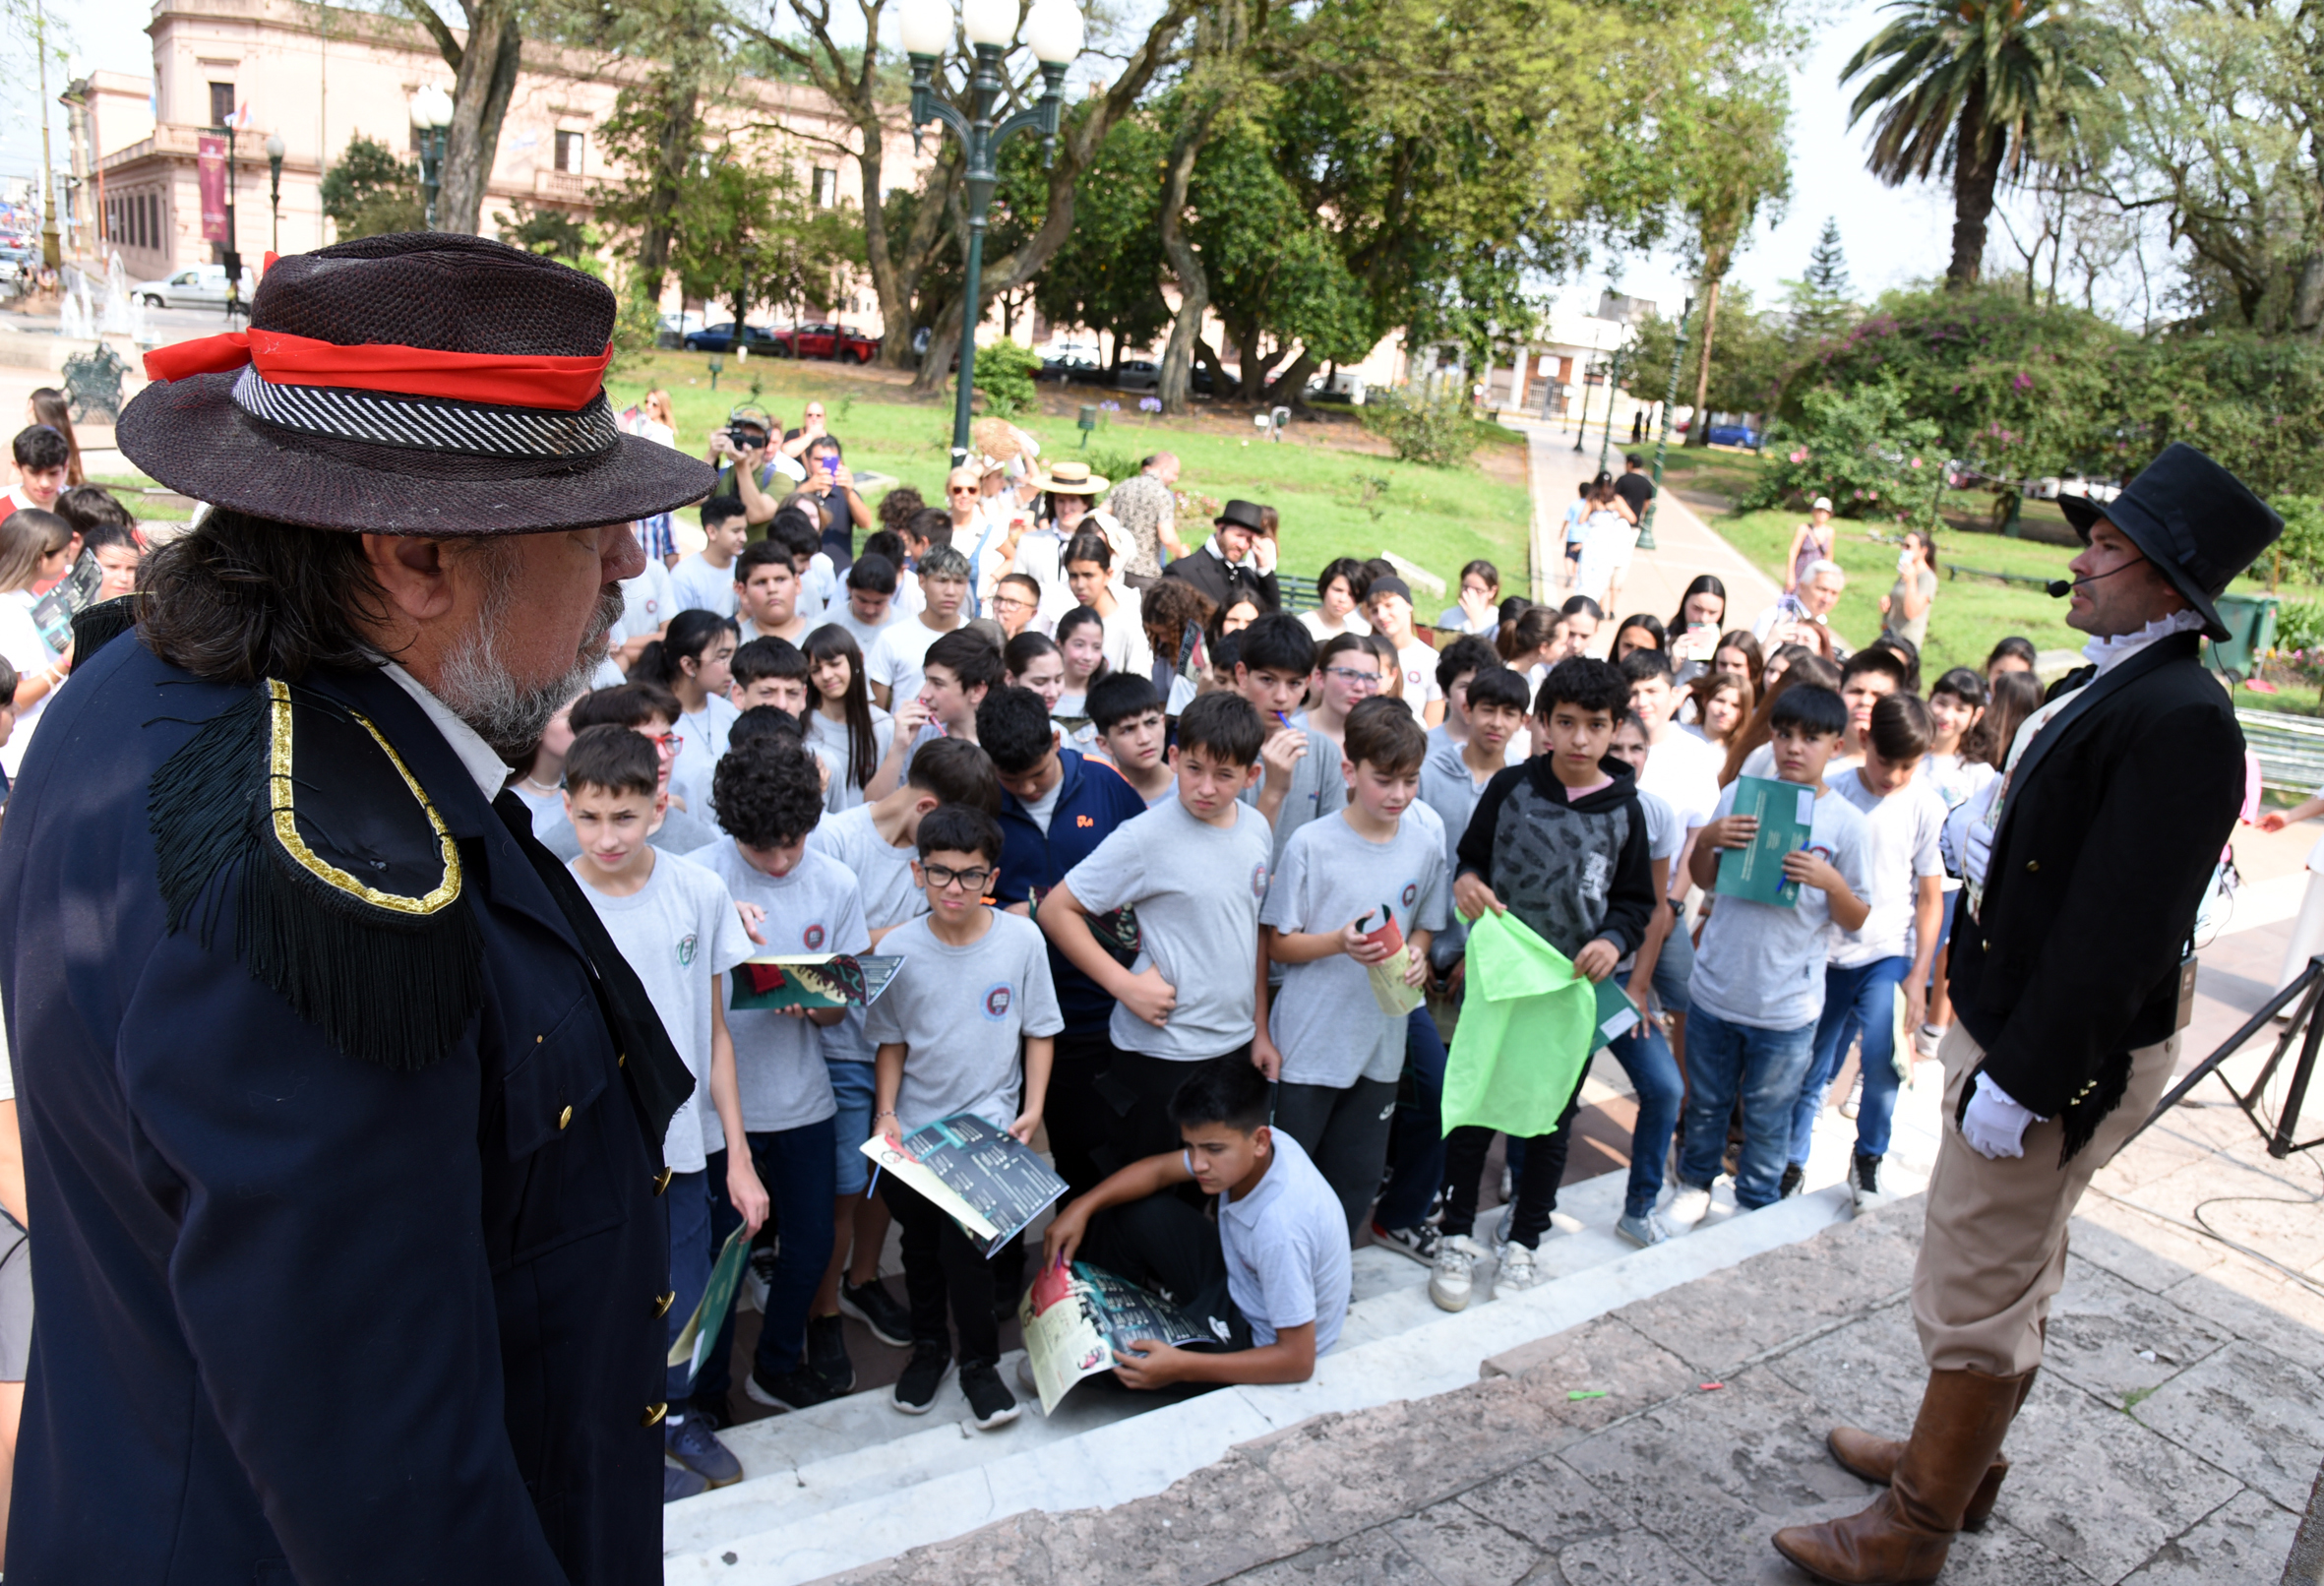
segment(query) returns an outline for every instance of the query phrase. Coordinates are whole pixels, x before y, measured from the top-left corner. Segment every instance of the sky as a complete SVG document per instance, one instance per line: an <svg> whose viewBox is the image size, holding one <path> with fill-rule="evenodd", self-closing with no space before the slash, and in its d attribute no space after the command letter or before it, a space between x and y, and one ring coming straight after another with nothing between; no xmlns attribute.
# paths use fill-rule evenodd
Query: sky
<svg viewBox="0 0 2324 1586"><path fill-rule="evenodd" d="M1732 271L1730 279L1749 288L1759 307L1774 306L1784 280L1802 274L1827 215L1838 218L1848 270L1860 302L1890 288L1941 275L1950 251L1950 185L1939 180L1889 189L1864 169L1868 128L1846 129L1848 95L1839 86L1840 71L1855 48L1877 29L1879 0L1824 0L1811 29L1817 42L1794 72L1792 84L1793 197L1779 221L1757 223ZM77 49L76 70L108 69L145 75L151 72L150 43L143 30L151 15L150 0L49 0ZM1685 264L1673 253L1600 261L1590 273L1559 289L1560 300L1573 307L1594 306L1600 287L1611 285L1674 311L1686 291ZM0 127L0 175L27 174L37 166L37 132L29 55L20 45L8 51L11 80L0 86L6 108ZM60 166L68 157L62 110L51 102L54 152ZM51 93L62 87L52 70Z"/></svg>

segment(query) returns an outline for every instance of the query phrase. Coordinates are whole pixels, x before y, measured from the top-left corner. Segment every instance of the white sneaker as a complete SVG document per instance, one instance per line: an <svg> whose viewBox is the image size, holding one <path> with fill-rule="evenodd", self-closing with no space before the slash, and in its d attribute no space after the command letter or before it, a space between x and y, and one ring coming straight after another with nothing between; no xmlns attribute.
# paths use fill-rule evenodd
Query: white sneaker
<svg viewBox="0 0 2324 1586"><path fill-rule="evenodd" d="M1664 1242L1670 1237L1658 1216L1651 1211L1642 1218L1625 1214L1618 1222L1615 1229L1618 1235L1638 1248L1646 1249Z"/></svg>
<svg viewBox="0 0 2324 1586"><path fill-rule="evenodd" d="M1708 1187L1698 1188L1681 1185L1667 1210L1666 1221L1673 1226L1690 1228L1702 1220L1710 1208L1712 1193Z"/></svg>
<svg viewBox="0 0 2324 1586"><path fill-rule="evenodd" d="M1861 1074L1853 1084L1850 1092L1840 1105L1838 1110L1843 1119L1854 1120L1859 1114L1863 1089Z"/></svg>
<svg viewBox="0 0 2324 1586"><path fill-rule="evenodd" d="M1885 1204L1891 1196L1878 1188L1878 1174L1882 1159L1856 1154L1852 1156L1847 1178L1852 1196L1852 1209L1860 1212Z"/></svg>
<svg viewBox="0 0 2324 1586"><path fill-rule="evenodd" d="M1913 1033L1912 1043L1915 1054L1922 1060L1934 1060L1938 1055L1938 1050L1945 1031L1935 1026L1925 1023Z"/></svg>
<svg viewBox="0 0 2324 1586"><path fill-rule="evenodd" d="M1439 1308L1449 1312L1463 1311L1473 1295L1473 1266L1487 1254L1469 1236L1463 1234L1439 1242L1429 1286L1431 1298Z"/></svg>
<svg viewBox="0 0 2324 1586"><path fill-rule="evenodd" d="M1528 1291L1546 1280L1547 1274L1540 1269L1535 1250L1511 1243L1504 1246L1500 1253L1496 1279L1496 1293Z"/></svg>

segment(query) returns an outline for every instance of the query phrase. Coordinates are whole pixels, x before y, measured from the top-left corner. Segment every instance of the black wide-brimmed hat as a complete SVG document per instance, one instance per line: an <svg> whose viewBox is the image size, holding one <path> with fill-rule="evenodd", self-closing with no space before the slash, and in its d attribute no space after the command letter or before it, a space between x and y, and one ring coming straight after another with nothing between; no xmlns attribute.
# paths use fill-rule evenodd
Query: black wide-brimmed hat
<svg viewBox="0 0 2324 1586"><path fill-rule="evenodd" d="M2282 534L2283 519L2229 471L2193 446L2173 442L2110 502L2101 503L2082 495L2060 494L2060 509L2086 545L2095 522L2110 520L2162 572L2205 621L2204 634L2216 640L2232 637L2216 610L2215 599Z"/></svg>
<svg viewBox="0 0 2324 1586"><path fill-rule="evenodd" d="M602 391L616 302L606 284L579 271L499 243L461 234L408 233L364 238L274 261L253 296L250 331L158 348L146 361L155 381L124 408L115 431L121 452L153 478L201 502L309 527L436 536L487 535L592 526L647 518L707 495L715 479L710 467L673 449L619 431Z"/></svg>

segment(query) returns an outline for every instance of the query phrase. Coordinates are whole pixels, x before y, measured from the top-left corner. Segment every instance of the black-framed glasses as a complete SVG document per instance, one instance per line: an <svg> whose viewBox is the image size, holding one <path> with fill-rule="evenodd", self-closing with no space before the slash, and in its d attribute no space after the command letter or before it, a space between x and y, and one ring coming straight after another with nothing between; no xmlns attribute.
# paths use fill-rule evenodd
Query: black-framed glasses
<svg viewBox="0 0 2324 1586"><path fill-rule="evenodd" d="M944 866L924 863L922 869L927 881L940 889L948 889L957 886L964 890L980 895L996 872L990 867L980 867L957 871Z"/></svg>

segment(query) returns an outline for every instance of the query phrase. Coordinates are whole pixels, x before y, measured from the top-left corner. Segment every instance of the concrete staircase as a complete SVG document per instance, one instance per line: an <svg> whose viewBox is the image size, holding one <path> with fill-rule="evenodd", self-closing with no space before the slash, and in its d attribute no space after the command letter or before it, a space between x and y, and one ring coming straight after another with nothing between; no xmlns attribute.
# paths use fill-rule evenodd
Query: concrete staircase
<svg viewBox="0 0 2324 1586"><path fill-rule="evenodd" d="M1377 1246L1355 1252L1353 1304L1340 1342L1308 1383L1171 1395L1137 1395L1099 1380L1081 1384L1049 1419L1016 1380L1016 1353L1001 1369L1026 1408L1013 1426L979 1433L950 1377L926 1418L897 1413L886 1388L734 1429L721 1434L746 1467L744 1481L665 1510L665 1580L750 1586L793 1586L968 1532L1022 1510L1105 1506L1156 1493L1236 1445L1320 1415L1442 1392L1476 1380L1487 1359L1816 1233L1851 1212L1845 1178L1854 1126L1827 1111L1819 1127L1805 1193L1750 1215L1739 1215L1723 1180L1709 1217L1692 1232L1641 1251L1611 1232L1621 1208L1624 1174L1617 1171L1563 1188L1557 1226L1539 1252L1551 1280L1530 1291L1488 1299L1491 1265L1481 1267L1478 1297L1463 1313L1441 1312L1428 1297L1426 1268ZM1936 1137L1939 1068L1925 1063L1901 1098L1882 1187L1907 1194L1922 1189ZM1614 1094L1621 1070L1604 1063L1585 1088L1585 1105ZM1498 1212L1480 1215L1481 1236Z"/></svg>

